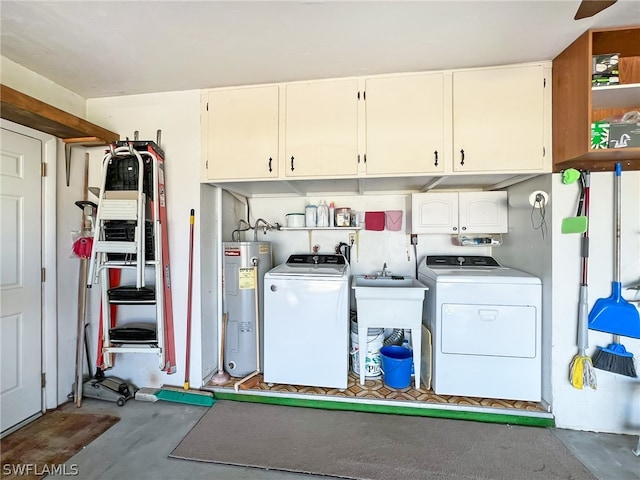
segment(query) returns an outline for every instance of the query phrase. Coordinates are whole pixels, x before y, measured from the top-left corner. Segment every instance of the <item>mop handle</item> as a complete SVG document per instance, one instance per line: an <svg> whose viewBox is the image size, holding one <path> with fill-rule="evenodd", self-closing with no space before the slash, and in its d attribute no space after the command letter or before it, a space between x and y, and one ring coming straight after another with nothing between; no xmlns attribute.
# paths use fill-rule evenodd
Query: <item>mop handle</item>
<svg viewBox="0 0 640 480"><path fill-rule="evenodd" d="M614 282L620 283L621 256L620 252L621 246L621 190L620 185L622 168L621 163L616 163L615 168L614 190L615 230L615 251L614 274Z"/></svg>
<svg viewBox="0 0 640 480"><path fill-rule="evenodd" d="M189 390L190 365L191 335L192 305L192 296L193 256L194 232L195 214L195 210L191 208L190 213L189 251L188 262L188 284L187 301L186 334L186 347L185 372L184 389Z"/></svg>

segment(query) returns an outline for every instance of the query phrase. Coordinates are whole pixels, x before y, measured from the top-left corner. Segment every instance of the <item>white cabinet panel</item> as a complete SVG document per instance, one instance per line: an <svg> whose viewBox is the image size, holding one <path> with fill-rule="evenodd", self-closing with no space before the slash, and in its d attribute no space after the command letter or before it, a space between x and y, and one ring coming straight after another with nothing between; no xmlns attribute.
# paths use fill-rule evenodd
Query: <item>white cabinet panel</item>
<svg viewBox="0 0 640 480"><path fill-rule="evenodd" d="M353 79L286 84L285 89L286 94L285 143L285 173L286 177L341 176L356 175L358 168L358 97L357 80Z"/></svg>
<svg viewBox="0 0 640 480"><path fill-rule="evenodd" d="M365 81L366 137L366 173L370 175L391 174L414 174L444 172L444 77L442 73L370 78Z"/></svg>
<svg viewBox="0 0 640 480"><path fill-rule="evenodd" d="M455 172L488 172L530 170L543 170L545 153L544 142L544 69L542 65L529 65L453 72L453 166Z"/></svg>
<svg viewBox="0 0 640 480"><path fill-rule="evenodd" d="M208 105L202 113L206 119L203 140L206 144L205 149L207 178L211 180L218 179L261 179L276 178L278 174L279 125L278 120L279 94L278 86L257 87L222 90L213 90L208 93Z"/></svg>

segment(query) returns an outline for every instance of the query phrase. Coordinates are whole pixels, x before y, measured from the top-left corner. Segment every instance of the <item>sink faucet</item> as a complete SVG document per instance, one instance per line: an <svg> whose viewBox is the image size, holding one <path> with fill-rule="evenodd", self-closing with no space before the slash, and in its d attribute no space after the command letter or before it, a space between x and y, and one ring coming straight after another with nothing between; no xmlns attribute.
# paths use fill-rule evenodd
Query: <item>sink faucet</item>
<svg viewBox="0 0 640 480"><path fill-rule="evenodd" d="M386 262L383 264L383 268L381 272L381 276L383 277L387 277L388 275L387 267L387 263Z"/></svg>

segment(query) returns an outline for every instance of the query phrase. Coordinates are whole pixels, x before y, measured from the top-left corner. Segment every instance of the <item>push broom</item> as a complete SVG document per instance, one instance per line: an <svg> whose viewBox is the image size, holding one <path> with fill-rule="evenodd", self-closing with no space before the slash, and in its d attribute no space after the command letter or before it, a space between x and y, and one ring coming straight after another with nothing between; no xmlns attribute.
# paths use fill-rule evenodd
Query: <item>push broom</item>
<svg viewBox="0 0 640 480"><path fill-rule="evenodd" d="M593 363L595 368L635 378L637 374L632 353L628 352L620 342L620 336L635 338L640 338L640 315L634 306L621 297L620 271L621 255L620 251L621 235L621 195L620 180L622 168L620 163L616 163L614 182L615 249L614 254L614 279L612 283L612 294L607 298L601 298L596 301L589 314L588 327L589 329L613 334L613 342L606 347L598 347L592 358Z"/></svg>
<svg viewBox="0 0 640 480"><path fill-rule="evenodd" d="M186 352L184 388L168 386L163 386L156 394L157 399L173 402L202 406L212 406L215 402L212 392L208 392L192 390L189 387L191 336L191 324L193 269L193 252L195 216L194 209L191 209L190 214L189 260L188 274L187 313L186 323L187 328L186 333Z"/></svg>

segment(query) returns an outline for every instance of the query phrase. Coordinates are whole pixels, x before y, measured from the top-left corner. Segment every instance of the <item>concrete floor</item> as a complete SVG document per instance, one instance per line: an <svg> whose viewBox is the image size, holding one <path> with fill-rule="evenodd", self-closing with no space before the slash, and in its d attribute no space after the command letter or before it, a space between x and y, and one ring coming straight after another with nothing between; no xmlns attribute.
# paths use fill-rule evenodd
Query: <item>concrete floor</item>
<svg viewBox="0 0 640 480"><path fill-rule="evenodd" d="M67 465L77 465L78 479L120 480L124 478L147 479L173 479L270 480L274 479L293 480L325 479L328 477L212 464L172 459L167 457L205 412L208 408L160 401L153 403L131 400L123 407L117 407L114 403L84 398L80 411L86 412L107 413L121 417L120 421L68 461ZM638 436L607 434L554 429L556 435L582 462L599 480L640 480L640 458L632 453L638 443ZM65 404L62 408L77 409L74 404Z"/></svg>

